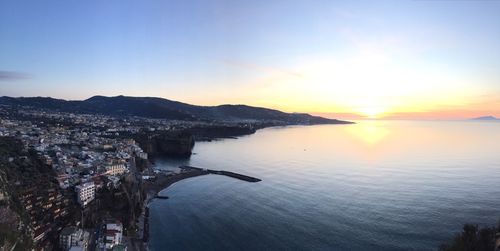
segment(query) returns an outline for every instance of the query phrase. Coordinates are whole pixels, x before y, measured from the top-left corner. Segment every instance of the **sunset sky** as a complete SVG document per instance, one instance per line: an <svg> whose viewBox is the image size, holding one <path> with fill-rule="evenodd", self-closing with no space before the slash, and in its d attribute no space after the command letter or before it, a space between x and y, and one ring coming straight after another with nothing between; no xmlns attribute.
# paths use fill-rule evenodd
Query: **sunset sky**
<svg viewBox="0 0 500 251"><path fill-rule="evenodd" d="M406 119L463 118L487 115L500 116L500 1L406 0L390 1L230 1L122 1L46 1L0 0L0 96L48 96L67 99L85 99L94 95L156 96L201 105L212 105L228 103L269 107L289 112L306 112L341 118L401 118Z"/></svg>

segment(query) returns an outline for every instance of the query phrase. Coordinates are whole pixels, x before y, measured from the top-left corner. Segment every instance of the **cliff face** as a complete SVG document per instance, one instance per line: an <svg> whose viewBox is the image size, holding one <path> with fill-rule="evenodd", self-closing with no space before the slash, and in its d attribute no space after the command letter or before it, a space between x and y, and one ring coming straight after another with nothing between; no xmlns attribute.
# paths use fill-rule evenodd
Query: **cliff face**
<svg viewBox="0 0 500 251"><path fill-rule="evenodd" d="M83 220L84 227L91 228L110 217L120 220L126 229L133 229L138 216L143 205L144 200L142 184L140 177L131 173L121 179L119 187L113 188L104 187L100 189L94 202L84 209Z"/></svg>
<svg viewBox="0 0 500 251"><path fill-rule="evenodd" d="M173 137L169 135L161 135L158 137L156 139L157 148L159 153L164 153L168 155L189 157L192 153L192 150L194 146L194 140L193 136L189 134L183 133Z"/></svg>
<svg viewBox="0 0 500 251"><path fill-rule="evenodd" d="M187 157L191 156L194 145L194 137L190 134L186 132L161 132L152 134L147 134L136 135L134 138L139 144L142 149L150 155L155 156L162 155L166 156L179 157Z"/></svg>
<svg viewBox="0 0 500 251"><path fill-rule="evenodd" d="M196 141L212 140L218 138L226 138L247 135L252 134L256 132L256 127L250 126L246 126L236 125L232 126L220 125L213 125L211 126L203 126L193 127L188 130L190 134L192 134Z"/></svg>

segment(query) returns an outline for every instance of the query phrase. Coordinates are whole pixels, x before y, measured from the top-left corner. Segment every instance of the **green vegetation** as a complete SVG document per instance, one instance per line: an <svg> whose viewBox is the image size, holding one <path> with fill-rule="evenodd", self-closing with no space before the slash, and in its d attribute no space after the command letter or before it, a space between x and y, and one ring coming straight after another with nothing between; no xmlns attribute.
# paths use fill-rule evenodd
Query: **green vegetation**
<svg viewBox="0 0 500 251"><path fill-rule="evenodd" d="M32 244L30 239L27 235L20 232L16 227L19 223L18 215L12 211L5 205L0 205L0 250L10 250L15 246L15 250L27 250L31 249Z"/></svg>
<svg viewBox="0 0 500 251"><path fill-rule="evenodd" d="M37 153L33 149L25 150L21 141L10 137L0 137L0 191L2 195L0 206L0 250L10 250L15 244L15 250L29 250L35 247L36 249L51 248L51 241L57 238L57 230L72 219L73 206L64 191L60 190L56 180L54 171L40 159ZM32 234L36 234L37 229L47 228L50 230L41 242L35 244L32 240ZM52 196L51 202L48 200Z"/></svg>
<svg viewBox="0 0 500 251"><path fill-rule="evenodd" d="M450 243L443 244L439 247L439 251L490 251L494 250L495 240L495 235L500 229L500 223L498 227L487 227L479 228L478 225L470 224L465 224L461 232L457 234Z"/></svg>
<svg viewBox="0 0 500 251"><path fill-rule="evenodd" d="M11 248L15 246L15 250L29 250L32 244L30 238L27 234L25 229L19 229L18 226L21 226L22 219L26 217L23 213L22 208L18 201L13 199L17 197L15 190L12 186L12 181L17 179L19 174L15 171L22 169L19 164L19 160L16 161L12 159L9 162L9 158L17 157L22 155L22 145L17 141L11 138L0 137L0 193L4 196L0 203L0 250L11 250Z"/></svg>

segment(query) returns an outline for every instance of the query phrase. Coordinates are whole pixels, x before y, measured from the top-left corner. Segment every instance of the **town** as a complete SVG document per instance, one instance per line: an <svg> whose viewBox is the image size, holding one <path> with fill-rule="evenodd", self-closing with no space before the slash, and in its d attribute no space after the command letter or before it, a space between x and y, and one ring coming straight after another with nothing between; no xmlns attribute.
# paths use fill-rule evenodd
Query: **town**
<svg viewBox="0 0 500 251"><path fill-rule="evenodd" d="M0 201L17 200L22 209L18 217L12 215L11 220L20 233L27 235L29 240L24 244L40 250L144 250L148 236L147 223L148 212L146 202L156 194L148 194L146 187L161 190L154 182L158 175L164 178L176 175L173 171L157 170L153 168L148 154L134 138L139 138L145 134L149 140L160 132L173 132L196 126L202 126L207 122L179 121L133 117L121 118L91 114L78 114L45 110L32 107L23 108L19 107L0 106L0 138L11 140L27 154L6 156L6 163L14 164L32 158L43 166L50 168L49 178L43 178L38 174L31 177L25 175L17 180L4 182L14 184L14 188L0 190ZM199 173L200 170L183 168L178 171L188 175ZM193 144L191 135L187 140L188 147L180 154L190 153ZM173 141L182 146L183 138L177 136ZM19 238L12 246L21 245ZM30 158L28 150L34 154Z"/></svg>
<svg viewBox="0 0 500 251"><path fill-rule="evenodd" d="M0 199L0 246L5 249L64 250L147 250L149 235L149 202L153 199L161 199L158 193L170 185L182 179L209 174L222 175L248 182L259 182L260 179L228 171L186 166L165 170L158 168L154 165L156 157L190 158L195 141L210 141L223 138L232 138L255 133L258 129L275 126L324 124L349 124L349 122L297 113L285 113L270 109L240 105L224 105L211 107L195 106L159 98L118 96L114 97L95 96L83 101L69 101L42 97L22 98L0 97ZM173 111L170 106L178 107ZM15 226L16 232L10 229Z"/></svg>

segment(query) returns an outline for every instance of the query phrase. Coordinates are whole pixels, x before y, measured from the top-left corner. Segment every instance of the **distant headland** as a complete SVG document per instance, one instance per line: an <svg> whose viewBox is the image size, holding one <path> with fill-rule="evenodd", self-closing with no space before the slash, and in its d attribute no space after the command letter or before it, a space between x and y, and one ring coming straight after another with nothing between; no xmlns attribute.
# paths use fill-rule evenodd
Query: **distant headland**
<svg viewBox="0 0 500 251"><path fill-rule="evenodd" d="M242 105L198 106L162 98L150 97L114 96L113 97L99 96L94 96L85 100L69 100L57 99L49 97L5 97L0 97L0 105L23 106L30 106L42 109L55 110L61 112L65 112L89 114L100 114L110 116L133 116L157 119L163 119L188 121L233 122L253 123L258 126L266 127L276 125L301 125L324 124L350 124L351 122L334 119L330 119L303 113L287 113L272 109Z"/></svg>
<svg viewBox="0 0 500 251"><path fill-rule="evenodd" d="M482 116L480 117L473 118L470 120L477 120L492 121L500 121L500 118L497 118L493 116Z"/></svg>

